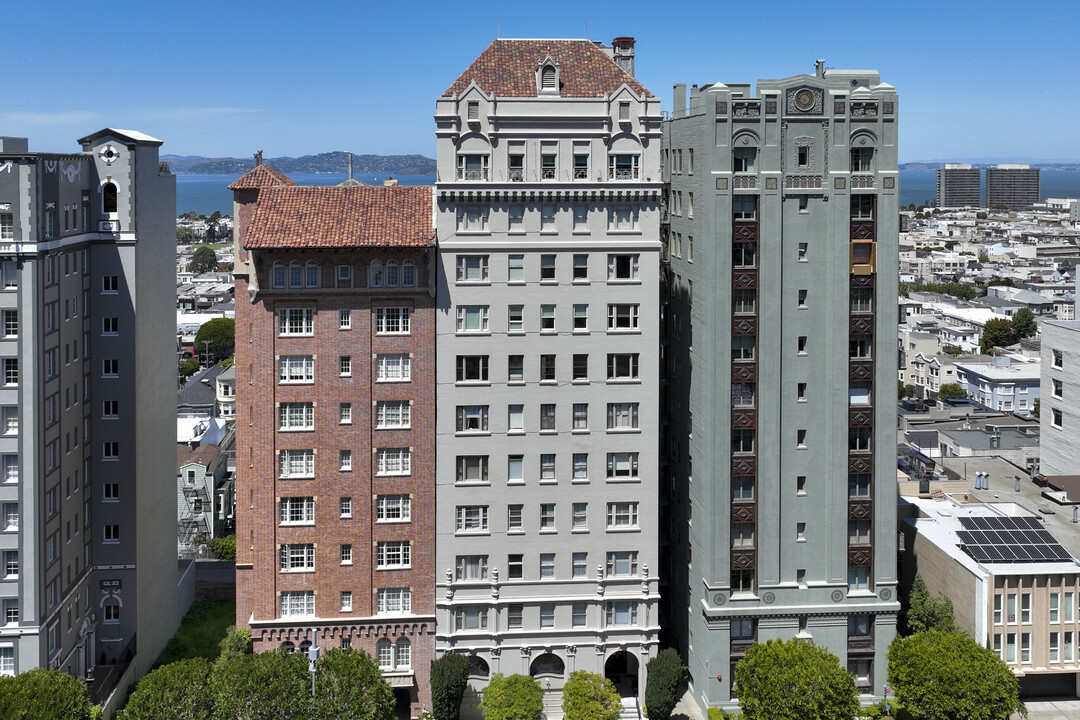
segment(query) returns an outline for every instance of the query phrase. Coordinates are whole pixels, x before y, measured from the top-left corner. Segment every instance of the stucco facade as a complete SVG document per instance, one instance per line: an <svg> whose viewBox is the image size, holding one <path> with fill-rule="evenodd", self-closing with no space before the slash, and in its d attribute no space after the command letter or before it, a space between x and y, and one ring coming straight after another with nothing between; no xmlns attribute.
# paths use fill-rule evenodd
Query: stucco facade
<svg viewBox="0 0 1080 720"><path fill-rule="evenodd" d="M0 350L6 371L0 399L7 422L0 446L6 473L0 491L8 526L0 537L7 572L0 585L8 623L0 629L0 671L9 673L47 666L83 676L100 664L134 667L124 678L145 674L177 625L191 591L179 589L174 537L174 428L173 277L175 178L158 159L160 141L138 132L106 129L80 140L81 152L50 154L28 152L26 139L0 138L0 251L4 281L0 296L6 323Z"/></svg>
<svg viewBox="0 0 1080 720"><path fill-rule="evenodd" d="M632 78L633 40L621 39L612 54L587 41L495 41L436 103L438 178L436 197L438 235L437 380L440 409L437 430L437 650L468 654L473 660L473 691L481 689L492 672L532 674L555 692L574 669L608 674L626 696L644 695L644 664L656 654L658 639L658 461L660 130L659 101ZM558 692L549 694L553 712L558 710ZM509 77L527 79L518 88Z"/></svg>
<svg viewBox="0 0 1080 720"><path fill-rule="evenodd" d="M872 71L822 70L813 75L758 81L755 96L748 84L713 84L690 89L676 84L673 117L664 127L664 179L668 183L665 269L667 350L662 414L667 420L662 473L665 539L665 643L678 647L688 659L691 693L700 706L737 707L731 669L754 642L803 636L829 648L854 674L864 700L880 697L885 680L885 652L895 633L897 602L895 507L896 312L898 239L897 94Z"/></svg>

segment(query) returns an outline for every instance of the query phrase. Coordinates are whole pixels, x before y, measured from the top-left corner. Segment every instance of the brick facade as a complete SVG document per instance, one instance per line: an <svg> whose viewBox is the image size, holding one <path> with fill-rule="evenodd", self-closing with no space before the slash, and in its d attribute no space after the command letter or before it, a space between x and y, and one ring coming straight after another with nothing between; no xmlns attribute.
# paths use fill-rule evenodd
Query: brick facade
<svg viewBox="0 0 1080 720"><path fill-rule="evenodd" d="M390 641L389 662L380 662L403 707L406 687L412 716L431 703L427 670L434 651L434 298L430 289L428 249L421 247L392 247L393 233L388 233L387 247L313 249L299 238L293 248L248 251L237 270L236 351L237 387L237 625L251 629L256 652L309 643L315 630L324 649L347 643L378 658L379 641ZM412 263L413 286L370 287L371 264ZM378 542L409 541L412 561L403 569L377 569L376 547ZM390 353L410 356L410 380L386 382L377 380L377 357ZM379 448L408 448L412 469L401 474L378 474L375 455ZM377 496L409 497L409 521L376 522ZM411 611L377 613L376 595L379 588L410 588ZM383 308L410 309L408 333L387 334L376 331L376 313ZM409 402L409 420L392 429L377 428L377 402ZM279 334L280 309L314 310L310 332ZM309 358L313 373L291 381L279 381L279 363L282 356ZM298 429L282 429L281 408L284 403L314 404ZM282 546L313 546L313 560L299 559L299 569L282 570ZM301 511L301 520L282 522L281 498L312 499L314 510ZM314 592L313 614L305 596L301 613L282 616L282 594ZM313 473L305 462L285 473L280 470L280 452L314 451ZM259 215L261 201L239 210L238 245L243 245L246 226ZM265 191L238 190L238 202L267 195ZM274 264L281 265L277 285L304 284L305 288L275 287ZM295 260L303 283L293 281L289 265ZM308 275L310 262L318 263L318 283ZM399 655L401 638L409 641L409 657ZM342 592L351 592L351 610L343 603ZM350 500L351 513L341 511L344 497ZM343 418L342 404L348 404L351 418ZM350 546L351 557L343 557L344 545Z"/></svg>

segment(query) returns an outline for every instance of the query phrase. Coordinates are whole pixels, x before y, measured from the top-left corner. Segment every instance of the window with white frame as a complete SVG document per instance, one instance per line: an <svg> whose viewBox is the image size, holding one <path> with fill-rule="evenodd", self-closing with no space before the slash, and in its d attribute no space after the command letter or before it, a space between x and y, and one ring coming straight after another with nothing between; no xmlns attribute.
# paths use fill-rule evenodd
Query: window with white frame
<svg viewBox="0 0 1080 720"><path fill-rule="evenodd" d="M467 606L461 606L454 609L454 616L455 630L461 631L468 630L481 630L487 628L488 618L488 610L486 607L477 605L469 605Z"/></svg>
<svg viewBox="0 0 1080 720"><path fill-rule="evenodd" d="M508 332L514 333L523 331L523 323L524 305L508 305Z"/></svg>
<svg viewBox="0 0 1080 720"><path fill-rule="evenodd" d="M19 384L19 366L17 358L4 358L4 384L8 386L14 386Z"/></svg>
<svg viewBox="0 0 1080 720"><path fill-rule="evenodd" d="M488 382L488 355L459 355L456 359L456 381L460 383L473 382Z"/></svg>
<svg viewBox="0 0 1080 720"><path fill-rule="evenodd" d="M314 381L314 358L310 355L297 355L293 356L280 356L278 360L279 382L283 384L294 383L310 383Z"/></svg>
<svg viewBox="0 0 1080 720"><path fill-rule="evenodd" d="M455 568L455 580L483 580L487 578L488 555L460 555L456 557Z"/></svg>
<svg viewBox="0 0 1080 720"><path fill-rule="evenodd" d="M280 612L281 618L292 617L315 617L315 595L314 591L281 591Z"/></svg>
<svg viewBox="0 0 1080 720"><path fill-rule="evenodd" d="M339 497L339 516L342 518L352 518L352 497Z"/></svg>
<svg viewBox="0 0 1080 720"><path fill-rule="evenodd" d="M353 608L352 591L341 591L339 595L339 607L341 612L351 612Z"/></svg>
<svg viewBox="0 0 1080 720"><path fill-rule="evenodd" d="M5 406L0 409L0 432L5 435L17 435L19 430L19 410L18 406Z"/></svg>
<svg viewBox="0 0 1080 720"><path fill-rule="evenodd" d="M456 431L460 433L465 432L484 432L488 431L489 406L485 405L479 405L475 406L457 406L456 411Z"/></svg>
<svg viewBox="0 0 1080 720"><path fill-rule="evenodd" d="M464 456L457 456L456 463L456 483L484 483L488 482L488 455L466 455Z"/></svg>
<svg viewBox="0 0 1080 720"><path fill-rule="evenodd" d="M622 354L608 354L607 359L607 380L635 380L639 378L638 369L639 353L624 353Z"/></svg>
<svg viewBox="0 0 1080 720"><path fill-rule="evenodd" d="M315 520L314 511L314 497L282 497L279 501L279 523L283 525L313 525Z"/></svg>
<svg viewBox="0 0 1080 720"><path fill-rule="evenodd" d="M308 449L298 449L296 450L280 450L278 459L279 477L283 478L314 477L314 450Z"/></svg>
<svg viewBox="0 0 1080 720"><path fill-rule="evenodd" d="M488 264L489 256L485 255L458 255L456 259L456 278L457 282L486 282L489 278L489 269Z"/></svg>
<svg viewBox="0 0 1080 720"><path fill-rule="evenodd" d="M315 562L314 544L282 544L279 548L279 571L284 572L294 572L313 571Z"/></svg>
<svg viewBox="0 0 1080 720"><path fill-rule="evenodd" d="M413 471L413 456L408 448L380 448L375 451L375 474L380 475L407 475Z"/></svg>
<svg viewBox="0 0 1080 720"><path fill-rule="evenodd" d="M351 450L339 450L339 471L352 471L352 455Z"/></svg>
<svg viewBox="0 0 1080 720"><path fill-rule="evenodd" d="M341 544L339 548L339 563L342 565L351 565L353 561L353 553L351 544Z"/></svg>
<svg viewBox="0 0 1080 720"><path fill-rule="evenodd" d="M613 478L634 477L638 476L638 452L613 452L607 454L607 478Z"/></svg>
<svg viewBox="0 0 1080 720"><path fill-rule="evenodd" d="M339 424L352 424L352 407L351 403L339 403Z"/></svg>
<svg viewBox="0 0 1080 720"><path fill-rule="evenodd" d="M395 588L379 588L376 592L376 614L392 614L411 613L411 588L405 587L399 587Z"/></svg>
<svg viewBox="0 0 1080 720"><path fill-rule="evenodd" d="M314 430L314 404L309 402L297 402L295 403L279 403L279 431Z"/></svg>
<svg viewBox="0 0 1080 720"><path fill-rule="evenodd" d="M377 401L376 406L376 428L381 429L405 429L411 427L411 403L407 401Z"/></svg>
<svg viewBox="0 0 1080 720"><path fill-rule="evenodd" d="M376 543L376 569L396 569L407 568L411 566L411 545L409 541L389 541Z"/></svg>
<svg viewBox="0 0 1080 720"><path fill-rule="evenodd" d="M488 225L488 210L487 206L459 206L457 210L457 230L460 232L486 232Z"/></svg>
<svg viewBox="0 0 1080 720"><path fill-rule="evenodd" d="M8 550L2 552L3 572L4 579L16 579L19 575L19 558L18 551L14 550Z"/></svg>
<svg viewBox="0 0 1080 720"><path fill-rule="evenodd" d="M2 510L2 517L0 517L4 524L3 531L8 532L14 532L19 529L20 519L19 505L15 502L8 502L0 505L0 510Z"/></svg>
<svg viewBox="0 0 1080 720"><path fill-rule="evenodd" d="M484 332L488 331L488 306L484 305L457 306L457 332L461 333L470 332Z"/></svg>
<svg viewBox="0 0 1080 720"><path fill-rule="evenodd" d="M610 576L629 576L636 575L638 570L638 555L637 551L617 551L607 553L606 562L606 574Z"/></svg>
<svg viewBox="0 0 1080 720"><path fill-rule="evenodd" d="M489 156L486 154L459 154L457 158L458 164L458 175L457 179L461 180L476 181L488 179L488 172Z"/></svg>
<svg viewBox="0 0 1080 720"><path fill-rule="evenodd" d="M638 210L637 206L629 205L616 205L609 208L608 223L609 230L616 231L629 231L636 230L638 226Z"/></svg>
<svg viewBox="0 0 1080 720"><path fill-rule="evenodd" d="M2 311L3 332L5 337L17 337L19 333L19 323L18 310L13 309Z"/></svg>
<svg viewBox="0 0 1080 720"><path fill-rule="evenodd" d="M403 353L398 354L380 354L376 356L376 380L383 382L402 382L411 380L411 355Z"/></svg>
<svg viewBox="0 0 1080 720"><path fill-rule="evenodd" d="M410 334L410 323L411 307L382 307L375 309L376 317L376 334Z"/></svg>
<svg viewBox="0 0 1080 720"><path fill-rule="evenodd" d="M283 336L297 336L312 335L314 331L314 318L315 310L311 308L283 308L278 310L278 335Z"/></svg>
<svg viewBox="0 0 1080 720"><path fill-rule="evenodd" d="M339 309L339 329L344 330L351 329L351 311L348 309Z"/></svg>
<svg viewBox="0 0 1080 720"><path fill-rule="evenodd" d="M609 403L607 409L607 428L610 430L621 430L638 429L639 425L638 418L638 403L627 403Z"/></svg>
<svg viewBox="0 0 1080 720"><path fill-rule="evenodd" d="M637 623L638 611L638 603L635 601L609 601L606 605L606 625L632 625Z"/></svg>
<svg viewBox="0 0 1080 720"><path fill-rule="evenodd" d="M401 494L393 494L389 495L377 495L376 500L376 522L409 522L411 518L411 499L409 495Z"/></svg>
<svg viewBox="0 0 1080 720"><path fill-rule="evenodd" d="M638 502L614 502L607 504L607 525L608 529L635 528L638 526Z"/></svg>
<svg viewBox="0 0 1080 720"><path fill-rule="evenodd" d="M636 330L639 326L639 306L636 302L632 304L608 304L608 330Z"/></svg>
<svg viewBox="0 0 1080 720"><path fill-rule="evenodd" d="M457 506L456 511L456 531L458 534L481 533L488 533L488 506L468 505L470 506Z"/></svg>

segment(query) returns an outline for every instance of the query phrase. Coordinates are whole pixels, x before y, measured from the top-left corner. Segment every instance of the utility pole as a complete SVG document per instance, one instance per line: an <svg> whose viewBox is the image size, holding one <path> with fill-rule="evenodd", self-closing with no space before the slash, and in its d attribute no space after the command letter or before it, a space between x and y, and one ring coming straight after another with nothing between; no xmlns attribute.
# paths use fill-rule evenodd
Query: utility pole
<svg viewBox="0 0 1080 720"><path fill-rule="evenodd" d="M319 657L320 651L318 644L318 629L312 629L312 644L308 651L309 667L312 682L311 687L312 697L315 698L316 686L316 662Z"/></svg>
<svg viewBox="0 0 1080 720"><path fill-rule="evenodd" d="M208 347L211 340L204 340L203 342L205 350L204 355L204 364L208 366L209 364L209 351Z"/></svg>

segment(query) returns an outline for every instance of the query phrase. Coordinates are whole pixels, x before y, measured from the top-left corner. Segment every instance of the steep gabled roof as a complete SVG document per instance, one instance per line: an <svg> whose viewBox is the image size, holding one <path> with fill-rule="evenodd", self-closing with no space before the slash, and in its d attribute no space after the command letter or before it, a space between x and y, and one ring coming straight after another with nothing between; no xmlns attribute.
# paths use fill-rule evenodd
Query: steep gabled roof
<svg viewBox="0 0 1080 720"><path fill-rule="evenodd" d="M122 139L137 143L160 146L165 142L149 135L138 131L112 128L106 128L81 138L77 141L81 144L86 144L91 143L102 137L110 135Z"/></svg>
<svg viewBox="0 0 1080 720"><path fill-rule="evenodd" d="M261 191L250 222L244 234L244 248L255 249L390 247L430 247L435 245L435 234L432 221L432 192L430 186L400 186L382 187L362 186L302 187L270 187Z"/></svg>
<svg viewBox="0 0 1080 720"><path fill-rule="evenodd" d="M294 186L298 184L279 171L264 163L256 166L228 186L229 190L256 189L283 186Z"/></svg>
<svg viewBox="0 0 1080 720"><path fill-rule="evenodd" d="M443 97L462 94L474 81L486 93L504 97L537 97L536 74L539 63L549 57L558 63L561 83L559 97L596 98L614 94L624 83L637 94L652 97L651 93L615 63L604 51L588 40L500 40L493 41L445 93Z"/></svg>

